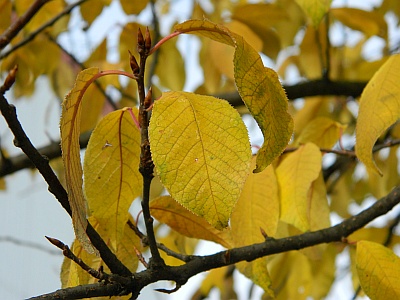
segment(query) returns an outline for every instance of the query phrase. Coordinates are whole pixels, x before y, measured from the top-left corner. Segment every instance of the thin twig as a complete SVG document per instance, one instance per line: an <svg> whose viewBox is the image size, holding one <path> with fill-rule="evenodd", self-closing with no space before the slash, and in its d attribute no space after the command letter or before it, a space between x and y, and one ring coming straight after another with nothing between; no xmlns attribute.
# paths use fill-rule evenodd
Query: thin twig
<svg viewBox="0 0 400 300"><path fill-rule="evenodd" d="M149 90L148 95L146 95L144 82L146 62L151 48L151 40L148 28L144 38L140 29L138 31L138 52L140 56L140 61L139 70L137 70L137 64L133 60L131 63L132 70L135 75L138 87L139 101L139 122L141 130L141 152L139 170L143 178L143 192L141 204L147 233L147 240L152 257L150 261L150 267L159 268L165 266L165 264L159 253L156 242L153 225L153 218L151 217L149 204L150 198L150 187L153 176L154 166L151 155L148 131L149 121L149 113L147 110L151 104L151 90Z"/></svg>
<svg viewBox="0 0 400 300"><path fill-rule="evenodd" d="M56 16L42 25L38 28L32 32L25 38L21 41L16 44L9 50L0 55L0 60L5 58L16 50L25 45L34 39L36 36L47 28L55 24L58 20L66 15L68 15L72 10L74 8L78 6L87 1L88 0L80 0L68 6L61 12ZM38 2L48 2L51 0L42 0L40 1L35 1Z"/></svg>
<svg viewBox="0 0 400 300"><path fill-rule="evenodd" d="M0 243L5 242L24 247L41 251L51 255L60 255L60 252L58 251L53 250L43 246L40 244L18 239L14 237L8 236L0 236Z"/></svg>
<svg viewBox="0 0 400 300"><path fill-rule="evenodd" d="M50 1L51 0L36 0L28 9L25 13L9 26L5 31L0 37L0 50L4 49L11 41L26 25L35 15L40 9L43 5ZM0 59L2 58L0 55Z"/></svg>
<svg viewBox="0 0 400 300"><path fill-rule="evenodd" d="M49 160L41 155L33 145L23 129L18 119L15 106L9 104L3 93L0 93L0 110L9 127L15 138L14 141L15 146L21 149L29 158L36 167L48 185L49 186L49 190L57 199L62 206L68 213L71 217L72 213L70 206L67 193L52 169L49 164ZM123 275L127 275L131 274L130 270L124 265L122 263L109 248L104 241L92 226L88 223L86 232L95 248L99 251L101 257L113 273Z"/></svg>
<svg viewBox="0 0 400 300"><path fill-rule="evenodd" d="M75 56L59 44L50 34L46 34L49 40L53 43L65 54L77 65L79 66L81 70L86 69L86 67L83 63L79 62ZM98 81L95 81L94 83L101 93L105 97L107 101L114 110L117 110L118 108L117 106L111 98L106 92L105 90Z"/></svg>

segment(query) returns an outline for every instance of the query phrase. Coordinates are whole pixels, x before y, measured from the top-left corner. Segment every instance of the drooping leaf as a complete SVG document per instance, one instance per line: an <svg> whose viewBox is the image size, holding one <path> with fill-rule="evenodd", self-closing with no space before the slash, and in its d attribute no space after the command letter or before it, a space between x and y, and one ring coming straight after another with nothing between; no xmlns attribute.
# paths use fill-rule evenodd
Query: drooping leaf
<svg viewBox="0 0 400 300"><path fill-rule="evenodd" d="M293 225L302 231L306 231L310 229L310 213L307 198L308 193L312 183L319 175L321 168L321 154L317 146L311 143L307 143L294 152L289 154L280 164L276 170L278 181L280 187L281 207L281 220Z"/></svg>
<svg viewBox="0 0 400 300"><path fill-rule="evenodd" d="M133 119L132 114L137 115L137 108L125 108L113 112L104 117L96 127L93 132L90 138L85 155L84 166L84 186L89 208L91 213L103 227L107 227L108 231L107 237L116 251L118 243L122 237L125 225L130 215L128 211L134 199L141 194L142 184L142 177L138 170L139 166L140 150L140 133Z"/></svg>
<svg viewBox="0 0 400 300"><path fill-rule="evenodd" d="M312 183L308 194L308 198L307 205L309 209L310 230L314 231L330 227L330 211L327 199L327 193L325 184L321 171L319 175Z"/></svg>
<svg viewBox="0 0 400 300"><path fill-rule="evenodd" d="M93 79L95 75L99 73L99 68L90 68L79 73L74 87L66 97L63 102L61 119L60 123L62 156L64 164L68 196L69 201L72 211L72 218L76 236L86 250L90 252L95 251L86 234L87 221L86 216L86 201L83 194L83 182L82 177L83 173L80 158L80 148L79 143L81 112L81 106L83 95Z"/></svg>
<svg viewBox="0 0 400 300"><path fill-rule="evenodd" d="M328 11L331 4L331 0L296 0L296 1L302 8L308 17L311 21L312 25L316 28L317 28L323 18Z"/></svg>
<svg viewBox="0 0 400 300"><path fill-rule="evenodd" d="M166 224L176 231L183 235L188 237L212 241L218 243L227 248L232 247L231 234L229 229L222 231L217 230L202 218L195 215L169 196L163 196L155 199L150 202L150 208L152 216L154 217L159 221Z"/></svg>
<svg viewBox="0 0 400 300"><path fill-rule="evenodd" d="M337 142L341 134L345 129L347 127L326 117L318 117L309 122L301 133L297 140L297 144L304 144L308 142L312 142L321 148L330 148Z"/></svg>
<svg viewBox="0 0 400 300"><path fill-rule="evenodd" d="M279 191L278 184L273 167L270 165L263 171L259 173L253 173L248 176L241 195L232 214L231 219L232 236L236 247L251 245L251 244L263 242L265 239L261 233L260 229L264 230L267 235L271 237L275 236L278 224L280 211L279 204ZM251 167L255 167L255 159L253 159Z"/></svg>
<svg viewBox="0 0 400 300"><path fill-rule="evenodd" d="M199 289L191 299L203 299L207 297L212 289L216 287L220 292L220 299L237 299L237 295L233 289L233 284L232 279L233 277L230 270L228 265L228 267L224 267L215 269L209 271L205 279L203 280Z"/></svg>
<svg viewBox="0 0 400 300"><path fill-rule="evenodd" d="M168 92L163 94L161 98L155 102L149 128L149 134L154 164L162 182L168 190L173 198L198 216L204 217L209 223L218 229L227 227L229 217L236 203L248 174L251 155L250 145L246 128L238 113L225 101L208 96L204 96L183 92Z"/></svg>
<svg viewBox="0 0 400 300"><path fill-rule="evenodd" d="M351 28L362 32L368 36L376 35L380 36L385 39L387 38L387 24L382 14L372 11L368 11L360 9L347 7L343 7L341 8L334 8L330 10L334 17L347 26Z"/></svg>
<svg viewBox="0 0 400 300"><path fill-rule="evenodd" d="M391 250L377 243L366 241L359 241L357 245L356 265L361 287L366 294L373 300L380 299L400 299L400 287L397 280L400 278L400 258L394 254Z"/></svg>
<svg viewBox="0 0 400 300"><path fill-rule="evenodd" d="M265 257L249 262L240 262L235 265L240 272L248 278L252 280L255 284L259 285L265 292L267 294L273 299L274 297L274 292L271 287L271 278L269 277L269 273L267 267L267 260Z"/></svg>
<svg viewBox="0 0 400 300"><path fill-rule="evenodd" d="M360 161L364 163L369 171L378 171L382 176L382 173L376 165L372 156L372 149L379 136L388 128L397 121L400 115L400 86L397 84L400 79L400 55L398 54L389 58L386 62L374 75L365 88L361 96L356 128L356 154Z"/></svg>
<svg viewBox="0 0 400 300"><path fill-rule="evenodd" d="M264 143L257 155L257 166L254 172L260 172L268 166L284 149L290 140L293 128L293 121L290 115L287 111L288 107L288 100L276 73L271 69L264 67L261 59L258 53L240 36L230 31L224 27L205 20L204 21L192 20L175 26L175 31L182 33L192 33L207 37L216 41L235 47L234 58L234 69L235 83L242 98L249 110L256 120L264 135Z"/></svg>
<svg viewBox="0 0 400 300"><path fill-rule="evenodd" d="M158 62L155 69L155 74L158 76L161 86L167 88L171 90L183 90L185 82L186 77L185 68L184 62L182 57L176 46L176 40L171 40L166 43L160 48L159 53ZM175 74L172 77L171 74Z"/></svg>

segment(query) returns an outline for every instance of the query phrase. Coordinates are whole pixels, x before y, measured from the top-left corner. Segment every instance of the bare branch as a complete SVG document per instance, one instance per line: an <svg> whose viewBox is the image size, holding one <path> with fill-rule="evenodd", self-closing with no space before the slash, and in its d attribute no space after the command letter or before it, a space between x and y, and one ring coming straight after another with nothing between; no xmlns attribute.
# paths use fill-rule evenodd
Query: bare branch
<svg viewBox="0 0 400 300"><path fill-rule="evenodd" d="M41 155L28 138L17 117L15 106L9 104L7 100L1 92L0 95L0 110L15 138L14 141L15 146L20 148L34 164L49 186L49 190L57 199L62 206L68 213L71 217L72 214L68 199L68 196L66 191L60 182L49 164L49 160ZM131 274L128 268L122 264L91 225L89 223L86 231L92 243L99 251L102 258L113 273L123 275L127 275Z"/></svg>
<svg viewBox="0 0 400 300"><path fill-rule="evenodd" d="M36 0L29 8L25 13L9 26L5 32L0 36L0 50L4 49L11 41L26 25L35 15L40 9L43 5L50 1L51 0ZM0 58L1 60L1 55Z"/></svg>
<svg viewBox="0 0 400 300"><path fill-rule="evenodd" d="M20 42L15 45L9 50L0 55L0 60L3 59L12 53L16 50L33 40L36 36L47 28L51 26L56 23L59 19L66 15L70 13L73 8L80 5L86 1L88 0L80 0L68 6L61 12L56 16L44 24L34 31L30 33L27 37ZM51 0L39 0L35 2L45 2L41 5L48 2ZM2 49L1 46L0 49Z"/></svg>

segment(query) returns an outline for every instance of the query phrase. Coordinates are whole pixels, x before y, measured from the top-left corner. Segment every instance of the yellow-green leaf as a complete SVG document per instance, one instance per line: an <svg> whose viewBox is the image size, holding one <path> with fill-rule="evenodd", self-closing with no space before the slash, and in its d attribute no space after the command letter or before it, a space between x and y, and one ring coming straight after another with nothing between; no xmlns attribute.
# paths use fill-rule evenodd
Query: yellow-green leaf
<svg viewBox="0 0 400 300"><path fill-rule="evenodd" d="M188 237L212 241L218 243L227 248L232 247L231 234L230 230L218 231L202 218L195 215L169 196L163 196L155 199L150 202L151 215L159 221L166 224L176 231L183 235Z"/></svg>
<svg viewBox="0 0 400 300"><path fill-rule="evenodd" d="M237 269L244 275L262 288L267 293L269 297L274 298L274 292L271 287L271 279L267 267L267 258L260 258L251 262L241 262L236 264Z"/></svg>
<svg viewBox="0 0 400 300"><path fill-rule="evenodd" d="M363 290L372 300L379 299L400 299L400 286L398 281L400 277L400 259L389 249L377 243L366 241L361 241L357 243L356 266L361 286Z"/></svg>
<svg viewBox="0 0 400 300"><path fill-rule="evenodd" d="M297 3L301 6L305 13L311 20L312 23L314 27L318 27L319 24L325 15L328 11L331 4L331 0L296 0Z"/></svg>
<svg viewBox="0 0 400 300"><path fill-rule="evenodd" d="M297 144L304 144L308 142L312 142L321 148L330 148L337 142L340 137L341 133L345 130L346 126L325 117L318 117L309 122L301 133L297 140Z"/></svg>
<svg viewBox="0 0 400 300"><path fill-rule="evenodd" d="M247 130L240 116L235 109L230 106L228 102L208 96L204 96L183 92L168 92L163 94L161 98L155 102L149 129L149 134L154 164L162 182L168 190L173 198L198 216L204 217L209 223L218 229L227 227L230 215L238 199L247 176L248 176L251 153Z"/></svg>
<svg viewBox="0 0 400 300"><path fill-rule="evenodd" d="M361 96L359 111L356 128L356 154L360 161L364 163L369 171L376 171L383 175L373 160L372 153L372 149L377 139L382 133L399 119L400 113L400 87L398 83L400 80L400 54L391 56L380 69L374 75L365 88Z"/></svg>
<svg viewBox="0 0 400 300"><path fill-rule="evenodd" d="M79 73L73 88L65 98L62 107L62 114L60 123L62 156L64 163L68 197L72 212L72 219L76 236L86 250L90 252L95 251L86 233L87 222L86 215L86 201L83 194L82 183L83 185L82 174L82 168L80 158L80 149L79 142L82 100L84 93L94 78L99 72L99 68L90 68Z"/></svg>
<svg viewBox="0 0 400 300"><path fill-rule="evenodd" d="M248 176L241 195L232 214L231 219L232 236L236 247L251 245L251 244L263 242L265 239L261 233L260 229L263 229L266 234L271 237L275 235L277 229L280 211L279 206L279 192L277 179L272 164L263 171L259 173L253 173ZM251 167L255 167L255 159L253 159Z"/></svg>
<svg viewBox="0 0 400 300"><path fill-rule="evenodd" d="M89 208L91 213L103 227L107 227L108 231L108 238L111 242L115 250L117 250L118 241L122 238L125 225L129 217L129 208L133 200L141 194L142 184L142 177L138 170L139 166L140 150L140 132L133 119L133 114L137 116L137 108L125 108L112 112L103 118L94 130L89 141L85 155L84 166L84 170L85 194L87 198Z"/></svg>
<svg viewBox="0 0 400 300"><path fill-rule="evenodd" d="M302 231L306 231L310 229L310 213L307 198L308 193L312 183L319 175L321 168L321 154L317 146L311 143L307 143L294 152L289 154L280 164L276 170L278 181L280 187L281 207L281 220L293 225Z"/></svg>
<svg viewBox="0 0 400 300"><path fill-rule="evenodd" d="M288 112L288 100L275 71L264 66L258 53L240 36L230 31L225 27L213 23L205 20L191 20L175 26L175 31L183 33L194 33L214 40L235 47L234 58L234 70L235 82L242 99L257 122L263 133L264 137L264 143L257 156L257 166L254 172L260 172L264 169L279 155L280 155L290 140L293 129L293 122L292 118Z"/></svg>

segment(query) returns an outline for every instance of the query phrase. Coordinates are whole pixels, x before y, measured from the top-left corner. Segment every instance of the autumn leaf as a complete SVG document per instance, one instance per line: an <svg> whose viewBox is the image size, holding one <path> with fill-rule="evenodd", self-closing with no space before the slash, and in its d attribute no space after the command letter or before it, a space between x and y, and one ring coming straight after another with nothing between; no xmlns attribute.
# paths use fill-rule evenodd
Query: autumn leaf
<svg viewBox="0 0 400 300"><path fill-rule="evenodd" d="M400 287L397 280L400 278L400 259L389 249L377 243L366 241L359 241L357 244L356 265L357 271L362 289L372 300L379 299L400 299Z"/></svg>
<svg viewBox="0 0 400 300"><path fill-rule="evenodd" d="M308 123L299 136L296 141L296 144L304 144L308 142L312 142L321 148L329 148L333 147L335 143L340 139L341 134L345 129L347 127L326 117L317 117Z"/></svg>
<svg viewBox="0 0 400 300"><path fill-rule="evenodd" d="M369 37L373 35L377 35L385 39L387 38L387 24L382 14L372 11L368 11L360 9L347 7L343 7L341 8L334 8L330 10L333 16L345 25L355 30L359 30Z"/></svg>
<svg viewBox="0 0 400 300"><path fill-rule="evenodd" d="M230 31L225 27L213 23L206 20L191 20L175 26L175 31L179 33L192 33L207 37L211 39L235 47L233 63L234 63L234 74L236 86L241 97L258 124L264 136L264 143L257 155L257 166L254 172L260 172L264 169L279 155L280 155L290 140L293 129L293 119L287 111L288 107L288 100L276 73L272 69L264 67L261 59L258 53L240 36Z"/></svg>
<svg viewBox="0 0 400 300"><path fill-rule="evenodd" d="M208 96L204 96L183 92L166 92L154 104L149 130L149 135L154 163L161 180L173 198L198 216L204 217L212 225L219 230L227 227L229 218L240 194L249 171L251 153L247 130L238 112L225 101Z"/></svg>
<svg viewBox="0 0 400 300"><path fill-rule="evenodd" d="M86 201L84 197L82 188L83 182L82 177L83 173L80 158L80 149L79 142L82 101L84 93L94 78L99 72L99 68L90 68L79 73L74 87L66 97L63 102L61 119L60 123L62 156L64 163L68 197L72 212L72 218L76 236L86 250L91 253L95 251L86 233L87 222L86 215Z"/></svg>
<svg viewBox="0 0 400 300"><path fill-rule="evenodd" d="M310 213L308 205L307 196L310 188L313 181L317 179L321 169L321 154L317 146L311 143L307 143L294 152L289 154L280 164L277 168L276 173L280 189L281 207L281 220L293 225L302 231L306 231L310 229Z"/></svg>
<svg viewBox="0 0 400 300"><path fill-rule="evenodd" d="M188 237L207 240L215 242L227 248L232 247L231 234L229 229L221 231L217 230L202 218L195 215L176 201L171 196L163 196L155 199L150 202L150 208L152 216L160 222L167 224L170 227L181 234Z"/></svg>
<svg viewBox="0 0 400 300"><path fill-rule="evenodd" d="M110 239L114 249L117 250L118 241L122 238L125 225L130 215L128 211L131 204L136 197L140 196L142 185L142 177L138 170L140 153L140 132L134 121L137 117L137 108L125 108L112 112L103 118L94 130L89 141L85 155L84 166L84 180L85 194L91 214L95 217L100 224L108 229L107 239Z"/></svg>
<svg viewBox="0 0 400 300"><path fill-rule="evenodd" d="M312 24L316 29L325 15L328 11L331 4L331 0L296 0L296 1L304 11L305 13L311 21Z"/></svg>
<svg viewBox="0 0 400 300"><path fill-rule="evenodd" d="M235 265L240 272L248 278L252 280L253 282L261 287L269 297L274 298L274 292L271 287L272 283L269 274L267 266L267 258L260 258L256 260L251 262L240 262Z"/></svg>
<svg viewBox="0 0 400 300"><path fill-rule="evenodd" d="M263 242L265 239L261 233L261 229L270 237L274 236L277 229L280 211L279 202L279 189L277 180L274 169L270 164L264 171L257 173L253 173L249 175L244 186L243 190L232 214L231 219L232 236L236 247L251 245L251 244ZM255 159L254 157L251 167L255 167Z"/></svg>
<svg viewBox="0 0 400 300"><path fill-rule="evenodd" d="M400 55L397 54L390 57L380 69L375 74L365 88L361 96L356 128L356 154L360 161L364 163L369 171L375 171L382 175L381 171L377 166L372 157L372 149L376 141L383 132L398 120L400 113L400 88L398 84L400 77Z"/></svg>

